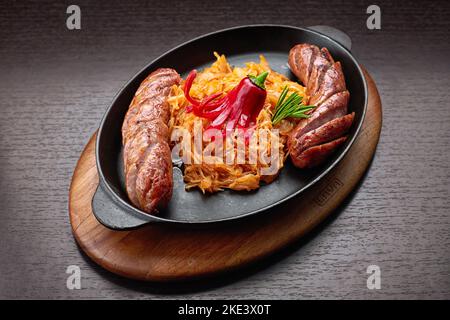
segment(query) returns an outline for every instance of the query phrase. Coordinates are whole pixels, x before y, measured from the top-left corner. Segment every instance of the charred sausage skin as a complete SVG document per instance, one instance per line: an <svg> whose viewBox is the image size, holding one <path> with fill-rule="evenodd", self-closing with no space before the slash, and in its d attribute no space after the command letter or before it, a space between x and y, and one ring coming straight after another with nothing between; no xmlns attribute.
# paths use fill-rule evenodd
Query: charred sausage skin
<svg viewBox="0 0 450 320"><path fill-rule="evenodd" d="M295 166L302 168L310 168L321 164L340 146L347 140L346 134L351 126L354 118L354 113L347 115L347 108L350 96L346 88L345 79L340 62L336 62L326 48L319 49L319 47L309 44L298 44L290 50L288 63L291 70L306 87L306 92L309 97L307 103L316 107L309 118L301 120L290 134L288 140L288 147L291 159Z"/></svg>
<svg viewBox="0 0 450 320"><path fill-rule="evenodd" d="M166 206L172 197L173 184L171 154L169 143L169 132L168 123L170 116L170 109L167 99L173 85L177 85L182 81L179 75L174 69L162 68L154 71L141 83L128 109L122 127L123 156L126 190L130 201L137 207L148 213L154 213Z"/></svg>

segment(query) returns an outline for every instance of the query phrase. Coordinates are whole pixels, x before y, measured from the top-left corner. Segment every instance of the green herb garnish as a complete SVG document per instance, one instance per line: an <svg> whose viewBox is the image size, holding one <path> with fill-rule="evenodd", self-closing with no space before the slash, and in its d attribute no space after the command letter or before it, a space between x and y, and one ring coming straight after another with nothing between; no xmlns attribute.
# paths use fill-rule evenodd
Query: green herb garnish
<svg viewBox="0 0 450 320"><path fill-rule="evenodd" d="M303 97L294 92L290 96L286 98L288 91L287 85L282 91L275 107L275 113L273 114L272 121L273 125L275 125L284 119L289 117L296 118L308 118L311 116L305 113L315 108L315 106L307 106L302 104Z"/></svg>

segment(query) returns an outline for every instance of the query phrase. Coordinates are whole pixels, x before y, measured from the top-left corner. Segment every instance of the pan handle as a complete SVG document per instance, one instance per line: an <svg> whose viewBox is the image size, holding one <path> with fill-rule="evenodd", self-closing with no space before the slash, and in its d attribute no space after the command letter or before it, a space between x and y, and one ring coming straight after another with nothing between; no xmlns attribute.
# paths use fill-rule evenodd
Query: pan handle
<svg viewBox="0 0 450 320"><path fill-rule="evenodd" d="M315 26L311 26L307 28L316 31L325 35L331 38L343 46L348 50L351 51L352 43L351 39L347 34L340 30L330 26L322 25L319 25Z"/></svg>
<svg viewBox="0 0 450 320"><path fill-rule="evenodd" d="M135 228L156 220L149 216L132 212L126 208L116 200L112 199L104 189L105 188L101 182L100 183L92 200L92 209L95 217L100 223L108 228L116 230L123 230Z"/></svg>

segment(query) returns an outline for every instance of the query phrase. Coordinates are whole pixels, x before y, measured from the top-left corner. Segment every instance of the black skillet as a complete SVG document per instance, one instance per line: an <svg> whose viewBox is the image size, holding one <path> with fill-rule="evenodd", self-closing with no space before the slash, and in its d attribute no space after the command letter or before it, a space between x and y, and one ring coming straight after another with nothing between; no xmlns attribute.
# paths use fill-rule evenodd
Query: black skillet
<svg viewBox="0 0 450 320"><path fill-rule="evenodd" d="M302 28L279 25L248 25L219 31L205 35L185 43L169 51L156 59L135 75L119 92L106 112L99 129L96 144L96 160L100 179L100 183L92 202L93 211L97 219L104 225L113 229L125 229L134 228L152 222L176 224L208 224L234 220L266 211L292 197L297 196L318 181L340 161L353 143L359 131L365 114L367 103L367 88L364 76L358 64L349 51L351 46L350 38L339 30L325 26ZM321 167L313 170L300 170L295 168L288 159L279 176L273 183L261 186L259 190L252 192L223 191L212 195L203 195L199 190L185 191L181 170L174 166L174 189L173 196L168 208L157 215L150 215L134 207L128 199L125 191L122 165L121 126L126 112L134 94L143 79L152 71L160 67L168 67L176 69L184 78L191 69L201 69L214 61L213 51L225 54L231 65L240 65L249 61L258 61L260 53L265 55L272 69L295 80L287 65L287 57L289 49L296 44L305 42L328 48L335 60L342 63L348 89L351 95L348 111L357 113L347 142Z"/></svg>

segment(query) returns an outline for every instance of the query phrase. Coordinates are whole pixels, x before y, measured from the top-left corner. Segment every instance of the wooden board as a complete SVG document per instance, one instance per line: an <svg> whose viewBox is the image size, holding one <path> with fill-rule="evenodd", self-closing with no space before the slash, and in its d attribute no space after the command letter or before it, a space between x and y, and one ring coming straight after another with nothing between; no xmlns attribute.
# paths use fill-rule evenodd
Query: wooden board
<svg viewBox="0 0 450 320"><path fill-rule="evenodd" d="M298 239L312 229L337 208L357 184L371 161L377 145L381 129L382 115L380 98L375 83L365 71L369 92L368 108L361 132L346 156L326 177L302 195L280 205L270 212L243 220L214 227L193 228L153 224L131 231L114 231L102 226L92 214L91 201L99 181L95 161L95 134L89 141L78 162L73 175L69 197L69 211L73 234L77 242L90 258L109 271L129 278L152 281L168 281L189 279L217 274L250 264L271 254Z"/></svg>

